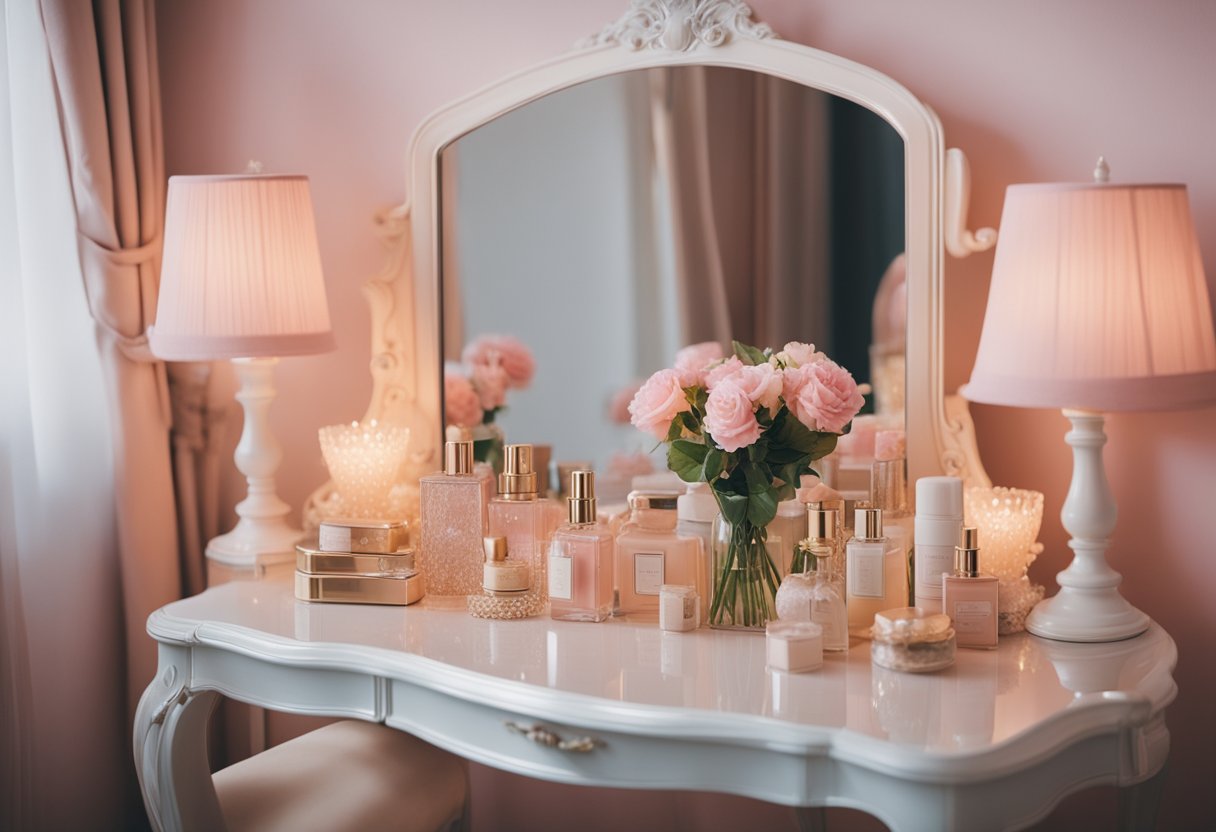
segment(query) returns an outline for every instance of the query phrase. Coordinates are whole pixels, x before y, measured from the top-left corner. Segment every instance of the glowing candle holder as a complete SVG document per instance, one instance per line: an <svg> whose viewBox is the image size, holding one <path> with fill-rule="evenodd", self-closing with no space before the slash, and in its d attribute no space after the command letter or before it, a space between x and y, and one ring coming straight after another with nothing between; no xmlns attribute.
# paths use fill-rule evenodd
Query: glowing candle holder
<svg viewBox="0 0 1216 832"><path fill-rule="evenodd" d="M996 576L999 580L998 606L999 610L998 628L1001 634L1020 632L1030 611L1044 596L1044 587L1030 583L1027 573L1028 567L1044 547L1036 541L1042 522L1044 495L1037 491L1000 487L971 487L965 492L965 512L968 524L977 527L980 532L982 571Z"/></svg>
<svg viewBox="0 0 1216 832"><path fill-rule="evenodd" d="M373 420L365 424L356 422L322 427L318 433L322 453L336 489L336 495L327 502L325 515L355 518L395 518L405 516L402 501L394 490L399 470L405 460L409 436L408 428L380 424Z"/></svg>

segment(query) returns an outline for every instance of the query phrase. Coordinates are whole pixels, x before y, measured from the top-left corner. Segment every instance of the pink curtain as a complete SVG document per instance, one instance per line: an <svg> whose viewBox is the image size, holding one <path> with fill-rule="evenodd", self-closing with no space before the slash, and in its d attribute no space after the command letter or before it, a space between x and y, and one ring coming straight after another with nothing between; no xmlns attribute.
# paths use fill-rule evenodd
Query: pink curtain
<svg viewBox="0 0 1216 832"><path fill-rule="evenodd" d="M155 313L163 215L164 167L153 0L40 0L47 37L76 212L80 260L106 384L113 444L117 530L120 549L122 600L126 634L128 715L155 671L155 647L144 631L146 618L156 608L180 596L182 587L173 475L170 454L170 405L164 365L152 359L144 332Z"/></svg>

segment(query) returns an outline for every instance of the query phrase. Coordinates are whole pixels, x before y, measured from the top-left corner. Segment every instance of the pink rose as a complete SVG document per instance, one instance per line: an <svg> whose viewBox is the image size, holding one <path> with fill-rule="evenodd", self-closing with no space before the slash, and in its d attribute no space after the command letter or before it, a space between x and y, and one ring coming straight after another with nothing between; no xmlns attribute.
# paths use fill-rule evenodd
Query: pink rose
<svg viewBox="0 0 1216 832"><path fill-rule="evenodd" d="M631 401L628 408L634 426L661 439L665 438L671 421L677 414L689 410L690 406L684 394L678 373L671 369L664 369L656 372L643 384Z"/></svg>
<svg viewBox="0 0 1216 832"><path fill-rule="evenodd" d="M494 362L484 364L472 364L471 369L471 378L472 384L479 397L482 410L493 410L505 404L509 377L502 365Z"/></svg>
<svg viewBox="0 0 1216 832"><path fill-rule="evenodd" d="M711 391L717 384L734 377L743 370L745 365L734 355L724 361L708 369L704 376L704 383L707 389Z"/></svg>
<svg viewBox="0 0 1216 832"><path fill-rule="evenodd" d="M822 353L818 353L813 344L798 342L787 342L782 351L788 362L788 366L799 367L814 363L825 357Z"/></svg>
<svg viewBox="0 0 1216 832"><path fill-rule="evenodd" d="M726 379L717 384L709 394L706 406L705 427L716 444L728 453L755 443L762 431L756 417L751 399L736 379Z"/></svg>
<svg viewBox="0 0 1216 832"><path fill-rule="evenodd" d="M777 411L783 389L783 373L769 363L752 366L745 366L736 374L731 377L743 390L754 404L766 408L773 414Z"/></svg>
<svg viewBox="0 0 1216 832"><path fill-rule="evenodd" d="M784 371L783 397L792 414L803 424L811 430L840 433L864 404L864 398L850 373L839 365L824 356L812 363Z"/></svg>
<svg viewBox="0 0 1216 832"><path fill-rule="evenodd" d="M608 403L607 414L610 421L615 424L630 424L630 418L629 405L641 386L640 382L630 382L613 394Z"/></svg>
<svg viewBox="0 0 1216 832"><path fill-rule="evenodd" d="M468 379L455 371L445 370L444 381L445 424L463 427L471 427L481 423L483 418L483 410L477 393Z"/></svg>
<svg viewBox="0 0 1216 832"><path fill-rule="evenodd" d="M531 350L516 338L506 335L489 334L480 336L467 344L462 353L462 362L472 366L487 364L500 364L508 377L508 386L515 388L526 388L535 374L535 361Z"/></svg>
<svg viewBox="0 0 1216 832"><path fill-rule="evenodd" d="M675 358L674 368L679 375L682 386L687 387L703 384L704 379L704 372L710 364L723 358L724 353L721 345L717 342L709 341L686 346L678 351Z"/></svg>

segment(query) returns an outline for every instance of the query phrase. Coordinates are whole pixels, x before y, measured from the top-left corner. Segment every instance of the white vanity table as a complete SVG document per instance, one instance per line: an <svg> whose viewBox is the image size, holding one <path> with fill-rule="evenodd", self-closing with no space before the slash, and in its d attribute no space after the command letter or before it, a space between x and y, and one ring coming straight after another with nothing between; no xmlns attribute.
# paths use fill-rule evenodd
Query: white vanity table
<svg viewBox="0 0 1216 832"><path fill-rule="evenodd" d="M220 694L277 711L381 721L472 760L530 777L579 785L728 792L793 806L851 806L874 814L894 830L1016 830L1043 818L1065 794L1100 783L1126 787L1120 813L1127 829L1149 829L1169 744L1164 712L1174 697L1175 644L1156 624L1138 639L1105 644L1064 644L1022 634L1004 638L995 652L959 650L956 666L933 675L903 674L871 666L868 643L855 641L847 655L829 655L821 672L793 675L766 670L763 636L723 631L662 632L652 623L612 621L599 625L547 620L487 621L427 601L407 608L312 604L295 601L289 581L272 579L228 584L167 606L150 616L148 630L160 644L160 670L140 702L135 729L136 759L146 802L160 829L222 828L206 767L206 722ZM536 725L574 748L553 747L519 732Z"/></svg>

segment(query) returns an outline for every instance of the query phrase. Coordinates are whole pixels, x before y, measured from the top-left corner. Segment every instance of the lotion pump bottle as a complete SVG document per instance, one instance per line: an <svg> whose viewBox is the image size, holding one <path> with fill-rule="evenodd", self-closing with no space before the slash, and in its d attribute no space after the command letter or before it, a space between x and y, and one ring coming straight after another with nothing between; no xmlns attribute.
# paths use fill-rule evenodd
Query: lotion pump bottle
<svg viewBox="0 0 1216 832"><path fill-rule="evenodd" d="M916 486L916 513L914 531L914 565L915 605L930 612L942 613L942 576L953 571L956 546L960 538L963 518L963 495L962 480L956 477L939 476L918 479Z"/></svg>

